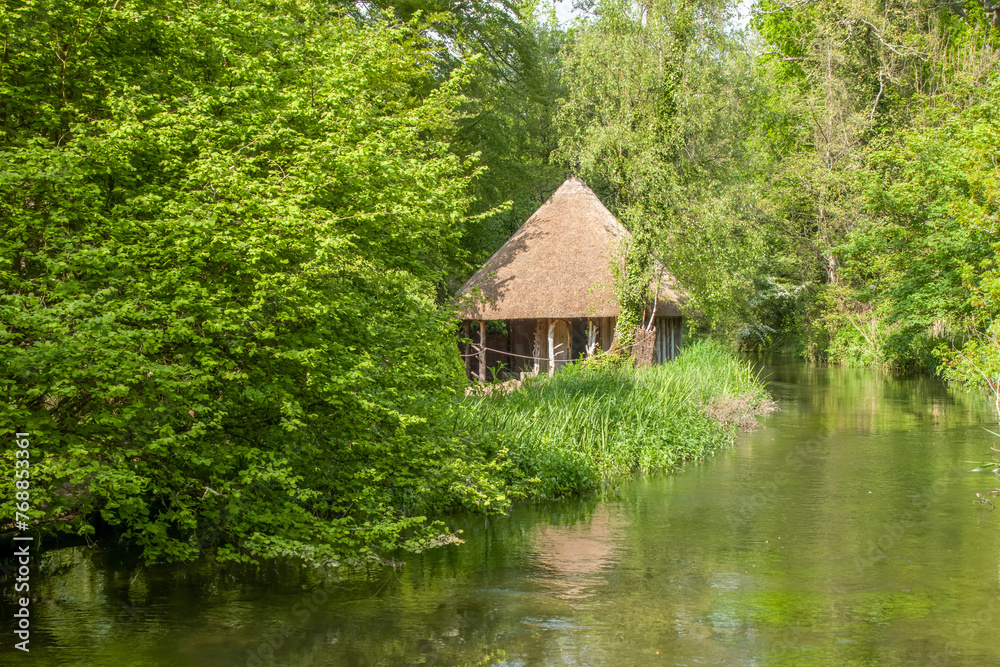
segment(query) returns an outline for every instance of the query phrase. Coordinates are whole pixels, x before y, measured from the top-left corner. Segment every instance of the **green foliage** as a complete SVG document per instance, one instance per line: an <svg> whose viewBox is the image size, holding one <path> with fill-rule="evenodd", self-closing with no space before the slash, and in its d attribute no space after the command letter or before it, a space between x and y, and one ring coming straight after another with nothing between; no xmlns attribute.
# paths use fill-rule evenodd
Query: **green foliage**
<svg viewBox="0 0 1000 667"><path fill-rule="evenodd" d="M946 379L975 387L982 387L988 389L996 402L998 419L1000 419L1000 325L995 319L978 336L967 341L960 350L939 349L938 354L943 359L942 372Z"/></svg>
<svg viewBox="0 0 1000 667"><path fill-rule="evenodd" d="M644 318L652 296L650 289L654 273L651 258L651 249L648 236L643 235L634 239L625 247L619 250L625 254L624 262L613 262L614 288L619 307L615 335L618 347L627 353L634 343L637 328L645 325Z"/></svg>
<svg viewBox="0 0 1000 667"><path fill-rule="evenodd" d="M868 193L872 223L853 233L838 251L844 259L843 278L854 287L849 303L860 304L882 323L880 339L870 341L871 357L887 367L933 369L946 349L959 350L986 329L994 311L996 293L991 294L991 273L998 247L994 238L997 209L998 180L993 162L1000 131L995 83L986 88L978 91L981 103L965 111L953 110L937 126L903 133L898 144L873 153L869 162L873 174ZM950 377L955 378L961 363L956 360ZM975 354L979 344L973 342L968 352ZM843 351L830 351L837 358L843 358Z"/></svg>
<svg viewBox="0 0 1000 667"><path fill-rule="evenodd" d="M485 260L510 237L566 177L566 170L549 159L559 143L554 118L557 100L562 91L559 70L564 34L557 26L537 20L535 3L528 2L511 11L506 20L518 19L517 27L505 32L501 40L493 42L491 49L501 49L506 55L493 54L489 48L473 65L469 83L463 88L469 101L463 106L466 116L461 122L456 138L456 147L462 154L477 155L485 168L472 182L470 192L475 200L471 210L484 215L467 226L463 242L477 264Z"/></svg>
<svg viewBox="0 0 1000 667"><path fill-rule="evenodd" d="M458 156L474 157L483 168L469 185L471 219L466 222L461 244L469 253L474 266L486 261L565 178L565 168L552 164L548 156L559 145L554 117L557 97L561 94L559 54L565 34L553 21L539 20L536 1L474 0L468 3L455 3L442 0L411 0L387 2L380 0L374 4L406 20L423 14L433 27L434 50L440 76L458 69L466 71L461 88L464 96L452 149ZM357 3L356 14L363 19L368 3ZM465 274L458 270L450 287L457 288Z"/></svg>
<svg viewBox="0 0 1000 667"><path fill-rule="evenodd" d="M806 286L790 284L768 275L756 277L754 284L754 289L747 302L750 318L750 322L738 329L734 337L738 347L745 350L758 351L773 349L786 349L794 345L794 341L789 339L801 330L801 322L808 300L812 296Z"/></svg>
<svg viewBox="0 0 1000 667"><path fill-rule="evenodd" d="M733 432L706 414L704 406L721 397L743 396L755 411L766 403L766 394L749 366L733 357L717 343L703 342L689 345L680 358L672 363L639 369L603 364L567 367L552 378L533 380L517 391L507 394L469 398L471 426L485 438L492 438L510 451L510 457L525 479L538 479L531 492L552 498L617 484L633 473L668 470L688 461L700 460L731 441Z"/></svg>
<svg viewBox="0 0 1000 667"><path fill-rule="evenodd" d="M455 391L463 383L449 312L434 301L435 290L462 258L459 243L473 169L450 150L460 115L462 72L438 82L424 26L374 18L365 26L311 3L216 5L161 2L5 4L0 21L6 47L0 82L0 208L5 222L0 252L0 362L3 368L0 419L7 429L30 432L38 451L32 463L34 516L45 530L91 533L108 527L152 560L184 560L214 547L221 558L242 561L291 556L309 560L374 559L399 546L417 550L452 539L442 525L427 523L425 514L450 507L503 508L505 495L491 480L496 461L448 427ZM12 516L11 478L3 481L4 516Z"/></svg>
<svg viewBox="0 0 1000 667"><path fill-rule="evenodd" d="M988 230L972 219L991 219L990 182L995 176L987 165L995 146L992 98L997 69L995 24L978 3L877 3L861 0L841 4L760 2L752 22L767 45L756 69L767 94L769 148L777 158L764 206L782 225L780 250L787 270L775 274L809 294L809 302L798 310L799 348L813 355L844 363L928 370L982 332L992 308L975 304L972 272L977 272L992 253Z"/></svg>
<svg viewBox="0 0 1000 667"><path fill-rule="evenodd" d="M596 2L594 20L578 27L566 49L563 82L566 89L557 118L560 129L559 151L554 156L586 179L631 232L637 249L649 249L660 263L678 278L691 295L691 313L700 312L709 323L726 328L743 318L748 294L767 252L766 224L757 211L759 172L770 158L760 149L762 139L756 119L763 97L752 77L752 61L738 37L728 32L728 8L722 3L654 2L628 3ZM625 289L638 298L637 290Z"/></svg>

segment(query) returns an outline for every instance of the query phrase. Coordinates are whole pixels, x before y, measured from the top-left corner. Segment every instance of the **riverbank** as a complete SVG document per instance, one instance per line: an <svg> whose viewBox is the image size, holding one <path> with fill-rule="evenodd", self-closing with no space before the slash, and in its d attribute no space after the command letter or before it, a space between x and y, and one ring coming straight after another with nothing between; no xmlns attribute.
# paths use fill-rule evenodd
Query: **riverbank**
<svg viewBox="0 0 1000 667"><path fill-rule="evenodd" d="M80 547L41 555L32 577L32 653L17 656L15 664L36 667L58 664L127 667L294 665L438 665L569 664L607 665L720 664L814 665L999 664L1000 649L989 631L1000 563L1000 513L971 501L991 477L968 468L993 442L991 405L970 392L954 392L934 377L897 375L775 358L767 361L768 389L782 407L756 432L744 434L704 465L688 465L683 473L632 479L610 502L591 497L551 502L518 503L505 518L463 513L451 519L465 543L406 557L403 568L342 569L332 576L309 568L274 567L244 576L208 563L144 566L116 546L104 551ZM16 655L10 643L0 648L0 664Z"/></svg>
<svg viewBox="0 0 1000 667"><path fill-rule="evenodd" d="M61 545L69 541L137 546L147 563L206 560L252 565L292 559L321 566L393 562L404 554L434 549L461 539L439 517L465 512L488 516L505 516L515 501L572 497L613 487L634 474L666 470L706 456L731 442L736 428L768 405L765 390L749 367L719 345L707 342L693 345L674 363L643 369L588 365L527 383L520 391L504 396L463 396L459 388L434 400L410 401L405 412L386 414L366 430L355 424L349 433L312 430L317 443L286 435L282 440L255 433L257 447L242 455L232 452L234 433L204 434L180 450L140 452L126 461L94 456L88 478L53 447L33 475L39 501L32 517L36 540ZM103 483L116 472L116 462L129 469L134 485ZM203 451L202 468L181 475L180 460ZM210 456L225 461L228 467L203 469ZM168 511L171 503L189 508L187 514ZM156 465L160 454L174 467Z"/></svg>
<svg viewBox="0 0 1000 667"><path fill-rule="evenodd" d="M524 477L516 484L532 497L555 498L598 490L619 484L634 474L670 470L686 462L700 460L732 442L736 431L753 428L756 416L776 409L759 377L749 362L741 361L713 340L693 343L672 363L636 369L606 364L585 364L566 368L551 378L533 378L517 391L466 397L468 426L497 451L506 451L516 470Z"/></svg>

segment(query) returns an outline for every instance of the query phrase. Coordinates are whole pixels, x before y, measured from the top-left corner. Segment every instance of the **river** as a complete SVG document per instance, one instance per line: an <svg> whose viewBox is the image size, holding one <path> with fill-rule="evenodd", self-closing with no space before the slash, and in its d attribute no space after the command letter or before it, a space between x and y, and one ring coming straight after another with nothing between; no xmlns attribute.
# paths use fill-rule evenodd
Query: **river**
<svg viewBox="0 0 1000 667"><path fill-rule="evenodd" d="M762 420L762 429L740 436L735 447L676 474L632 482L612 501L589 500L519 508L506 519L457 518L465 542L409 559L399 569L378 568L330 581L270 571L263 582L225 574L207 566L138 568L119 554L78 548L47 552L38 579L30 655L13 652L9 635L0 651L3 665L181 666L186 667L396 665L1000 665L1000 512L974 503L975 494L999 486L990 472L972 472L976 461L989 460L995 420L982 398L948 391L938 380L777 360L764 367L780 411Z"/></svg>

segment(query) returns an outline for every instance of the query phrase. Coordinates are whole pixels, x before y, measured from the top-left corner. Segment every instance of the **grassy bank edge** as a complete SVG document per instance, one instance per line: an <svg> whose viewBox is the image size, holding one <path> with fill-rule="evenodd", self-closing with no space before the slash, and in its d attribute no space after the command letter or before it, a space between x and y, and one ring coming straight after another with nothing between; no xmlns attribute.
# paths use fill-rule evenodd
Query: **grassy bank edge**
<svg viewBox="0 0 1000 667"><path fill-rule="evenodd" d="M465 426L495 452L505 452L513 464L509 481L516 495L532 498L558 498L610 488L633 476L671 470L686 462L701 460L733 442L736 432L756 426L756 416L776 409L752 363L738 358L721 344L707 339L690 345L676 361L667 364L635 369L607 363L584 363L563 369L553 377L531 378L518 391L466 397Z"/></svg>

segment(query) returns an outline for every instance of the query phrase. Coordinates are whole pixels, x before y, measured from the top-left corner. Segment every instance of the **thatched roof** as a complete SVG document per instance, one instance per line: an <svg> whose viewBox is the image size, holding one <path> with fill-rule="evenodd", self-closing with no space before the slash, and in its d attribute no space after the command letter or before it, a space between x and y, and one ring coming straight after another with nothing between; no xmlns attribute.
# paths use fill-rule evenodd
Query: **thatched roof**
<svg viewBox="0 0 1000 667"><path fill-rule="evenodd" d="M594 318L619 315L619 306L614 293L612 262L621 262L623 248L630 235L581 179L571 176L463 286L457 296L462 319L491 320L554 318ZM664 271L657 302L657 315L676 316L680 314L678 306L684 299L682 291L671 276Z"/></svg>

